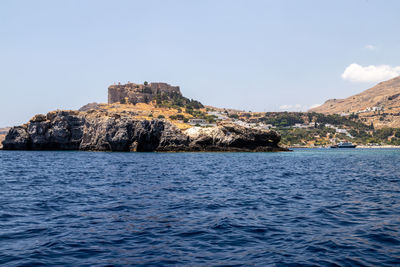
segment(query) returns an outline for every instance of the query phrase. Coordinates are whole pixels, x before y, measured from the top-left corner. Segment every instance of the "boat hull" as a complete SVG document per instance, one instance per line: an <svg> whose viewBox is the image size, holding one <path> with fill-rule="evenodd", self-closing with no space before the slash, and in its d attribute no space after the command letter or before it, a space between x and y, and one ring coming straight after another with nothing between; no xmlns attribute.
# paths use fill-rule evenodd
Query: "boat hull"
<svg viewBox="0 0 400 267"><path fill-rule="evenodd" d="M330 147L333 148L356 148L356 145L348 145L344 146L334 145Z"/></svg>

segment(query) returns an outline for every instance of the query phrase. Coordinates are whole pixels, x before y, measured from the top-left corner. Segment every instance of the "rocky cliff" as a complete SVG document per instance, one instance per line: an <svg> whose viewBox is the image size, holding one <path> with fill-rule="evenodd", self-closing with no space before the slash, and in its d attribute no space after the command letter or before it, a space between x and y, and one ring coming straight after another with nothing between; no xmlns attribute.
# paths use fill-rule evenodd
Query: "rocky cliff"
<svg viewBox="0 0 400 267"><path fill-rule="evenodd" d="M72 111L59 111L51 112L46 115L37 115L26 124L11 128L3 142L3 150L79 150L102 151L136 151L140 152L151 151L282 151L287 149L279 147L280 135L273 131L257 130L231 124L223 124L208 128L195 127L182 131L166 120L142 120L136 119L124 113L110 113L106 111L90 110L86 112Z"/></svg>

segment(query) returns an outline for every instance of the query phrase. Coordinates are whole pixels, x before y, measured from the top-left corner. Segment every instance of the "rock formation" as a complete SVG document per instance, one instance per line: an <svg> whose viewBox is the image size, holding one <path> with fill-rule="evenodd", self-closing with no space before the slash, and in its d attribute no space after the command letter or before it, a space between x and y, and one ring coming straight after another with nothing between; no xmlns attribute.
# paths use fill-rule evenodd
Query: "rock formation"
<svg viewBox="0 0 400 267"><path fill-rule="evenodd" d="M268 131L249 128L230 123L223 123L217 126L205 128L201 127L196 127L190 128L184 132L190 139L190 146L193 150L230 151L267 151L278 146L281 137L274 131Z"/></svg>
<svg viewBox="0 0 400 267"><path fill-rule="evenodd" d="M206 128L194 127L183 132L168 121L162 120L140 120L123 113L110 113L106 111L90 110L86 112L72 111L59 111L51 112L46 115L37 115L26 124L11 128L3 142L3 149L8 150L79 150L102 151L222 151L281 151L286 149L278 147L280 137L275 131L257 130L231 124L222 124L214 127Z"/></svg>

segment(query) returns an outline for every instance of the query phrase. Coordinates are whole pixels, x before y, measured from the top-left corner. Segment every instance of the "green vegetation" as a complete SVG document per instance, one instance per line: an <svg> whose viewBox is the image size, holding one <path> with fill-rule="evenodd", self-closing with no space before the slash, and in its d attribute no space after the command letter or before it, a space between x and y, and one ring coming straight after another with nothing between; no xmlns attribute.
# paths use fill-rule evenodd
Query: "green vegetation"
<svg viewBox="0 0 400 267"><path fill-rule="evenodd" d="M185 121L185 119L189 120L183 116L185 115L179 114L176 115L172 115L168 117L173 120L180 120Z"/></svg>
<svg viewBox="0 0 400 267"><path fill-rule="evenodd" d="M385 128L377 130L365 130L349 129L348 132L350 136L340 133L336 133L335 129L324 127L320 127L318 128L304 129L282 128L278 129L279 133L281 134L282 140L281 142L286 145L304 145L312 143L317 146L321 145L325 142L326 143L332 139L338 141L349 141L358 144L363 144L365 145L370 144L393 145L400 145L400 128Z"/></svg>
<svg viewBox="0 0 400 267"><path fill-rule="evenodd" d="M238 119L239 117L239 115L237 114L229 114L228 117L234 119Z"/></svg>
<svg viewBox="0 0 400 267"><path fill-rule="evenodd" d="M164 93L158 93L155 98L157 106L159 107L174 108L179 109L184 108L192 110L195 109L200 109L204 107L200 102L195 100L184 97L178 93L174 92L168 93L162 92Z"/></svg>
<svg viewBox="0 0 400 267"><path fill-rule="evenodd" d="M341 141L349 141L358 144L371 144L394 145L400 145L400 129L390 128L386 128L375 130L372 123L368 125L361 121L357 114L352 114L348 116L332 115L326 115L318 113L286 112L270 112L259 118L253 117L259 122L272 125L276 127L282 138L281 142L286 145L306 145L313 144L316 146L326 145ZM312 128L292 128L296 123L305 124L311 124ZM349 134L339 133L333 128L346 129ZM312 123L314 123L314 128Z"/></svg>
<svg viewBox="0 0 400 267"><path fill-rule="evenodd" d="M304 123L304 118L303 120L302 115L304 115L304 113L294 113L284 112L280 113L276 112L277 113L268 113L263 117L259 118L259 121L268 124L270 124L276 127L286 127L293 126L297 123Z"/></svg>

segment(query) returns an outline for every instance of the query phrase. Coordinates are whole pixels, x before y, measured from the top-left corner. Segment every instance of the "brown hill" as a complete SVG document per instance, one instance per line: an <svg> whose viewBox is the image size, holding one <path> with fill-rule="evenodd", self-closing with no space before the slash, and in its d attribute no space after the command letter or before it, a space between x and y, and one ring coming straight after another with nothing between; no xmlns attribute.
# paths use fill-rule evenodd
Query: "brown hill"
<svg viewBox="0 0 400 267"><path fill-rule="evenodd" d="M400 76L390 80L382 82L373 87L358 94L349 97L345 99L331 99L326 101L323 105L309 110L309 111L327 114L339 114L348 115L352 113L357 114L367 123L373 123L377 128L388 127L400 127Z"/></svg>

